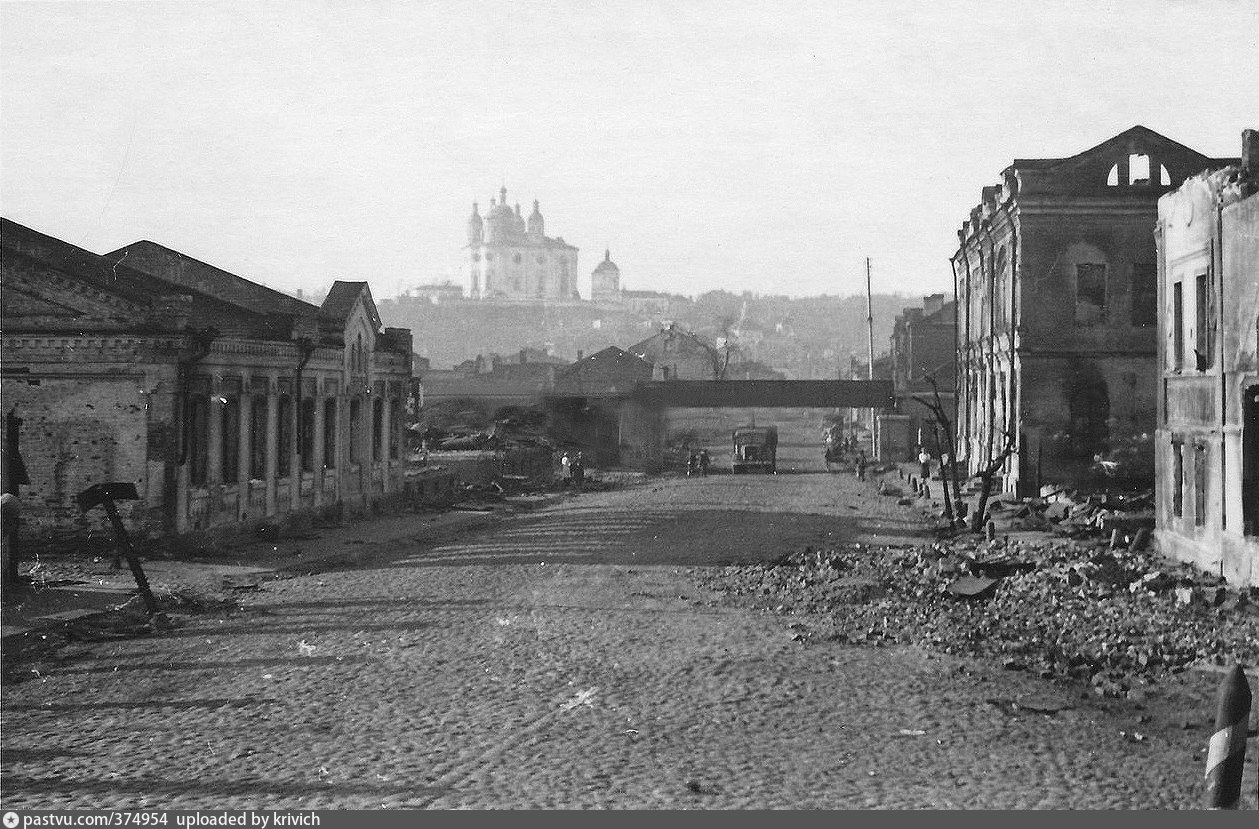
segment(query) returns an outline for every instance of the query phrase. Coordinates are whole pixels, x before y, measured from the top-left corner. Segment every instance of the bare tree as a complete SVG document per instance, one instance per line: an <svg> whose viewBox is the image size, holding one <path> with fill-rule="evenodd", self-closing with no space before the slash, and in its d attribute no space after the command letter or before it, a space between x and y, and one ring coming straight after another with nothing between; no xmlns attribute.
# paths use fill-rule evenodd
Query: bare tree
<svg viewBox="0 0 1259 829"><path fill-rule="evenodd" d="M937 382L933 375L928 374L923 377L932 385L932 398L928 400L917 396L910 398L932 411L938 431L944 435L948 463L941 462L941 476L944 489L946 517L953 529L964 527L964 515L956 464L956 454L953 436L953 425L941 400ZM950 485L953 489L950 497Z"/></svg>
<svg viewBox="0 0 1259 829"><path fill-rule="evenodd" d="M725 380L732 361L742 356L742 350L732 342L731 331L735 323L734 318L726 316L721 319L718 326L720 334L716 339L716 345L709 345L706 341L700 340L710 359L714 380Z"/></svg>

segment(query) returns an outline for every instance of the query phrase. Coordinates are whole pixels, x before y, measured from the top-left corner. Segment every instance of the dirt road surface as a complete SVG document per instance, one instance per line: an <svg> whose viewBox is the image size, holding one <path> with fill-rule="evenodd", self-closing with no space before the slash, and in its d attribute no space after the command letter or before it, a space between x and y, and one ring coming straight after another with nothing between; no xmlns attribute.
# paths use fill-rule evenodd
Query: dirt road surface
<svg viewBox="0 0 1259 829"><path fill-rule="evenodd" d="M1212 707L1171 693L1158 704L1103 700L989 663L897 648L877 649L796 637L789 618L726 601L696 586L705 569L735 562L767 561L806 545L913 543L923 537L922 515L844 474L661 478L618 491L583 494L539 511L483 522L455 537L436 537L421 519L396 518L325 533L320 543L367 551L360 565L262 583L239 611L192 615L181 628L151 637L79 644L32 663L27 679L5 688L3 703L3 807L201 808L830 808L1198 808Z"/></svg>

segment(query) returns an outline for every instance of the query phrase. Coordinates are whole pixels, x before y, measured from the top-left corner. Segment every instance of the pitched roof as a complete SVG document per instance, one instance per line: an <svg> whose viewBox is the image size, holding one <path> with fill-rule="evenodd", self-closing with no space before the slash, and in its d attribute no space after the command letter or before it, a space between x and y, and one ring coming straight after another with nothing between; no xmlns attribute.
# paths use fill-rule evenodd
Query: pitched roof
<svg viewBox="0 0 1259 829"><path fill-rule="evenodd" d="M361 295L364 296L365 305L374 330L380 331L381 322L367 282L350 282L337 280L332 286L319 309L324 315L339 322L344 322L352 312Z"/></svg>
<svg viewBox="0 0 1259 829"><path fill-rule="evenodd" d="M163 303L177 297L184 297L193 318L200 324L211 324L222 332L268 337L273 336L287 337L288 318L275 316L251 307L242 308L213 294L164 279L160 276L122 263L118 256L97 254L7 219L0 219L0 243L7 261L23 258L104 294L112 295L129 303L146 321L153 314L169 316L170 309L163 310ZM162 326L168 328L177 323L168 317ZM28 309L34 309L37 297L27 303Z"/></svg>
<svg viewBox="0 0 1259 829"><path fill-rule="evenodd" d="M304 316L316 316L319 310L316 306L161 245L147 240L141 240L105 255L109 259L120 264L124 263L168 282L199 291L255 313L289 314Z"/></svg>

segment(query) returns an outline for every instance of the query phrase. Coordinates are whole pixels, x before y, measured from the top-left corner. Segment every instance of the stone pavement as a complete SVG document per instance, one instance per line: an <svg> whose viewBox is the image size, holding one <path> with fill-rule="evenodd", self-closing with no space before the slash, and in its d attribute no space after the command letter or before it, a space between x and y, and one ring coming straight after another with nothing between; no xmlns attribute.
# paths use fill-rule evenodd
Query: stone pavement
<svg viewBox="0 0 1259 829"><path fill-rule="evenodd" d="M2 708L3 807L203 808L1183 808L1200 804L1204 711L1190 727L1116 702L1089 699L990 664L918 651L799 640L782 617L725 602L697 586L696 573L728 563L771 559L807 544L894 542L921 534L920 516L842 475L790 475L660 479L644 487L581 496L515 516L495 517L437 539L411 516L361 540L372 549L356 566L262 582L235 611L192 615L184 627L156 636L75 644L33 663L24 680L6 687Z"/></svg>
<svg viewBox="0 0 1259 829"><path fill-rule="evenodd" d="M417 524L434 537L484 524L489 518L478 511L454 510L424 510L399 516L361 519L340 526L295 533L269 540L237 539L221 555L186 559L141 558L145 575L165 609L180 611L176 597L207 598L222 594L226 584L249 585L275 576L350 564L378 552L399 537L414 538ZM6 649L21 649L28 641L54 635L70 624L84 622L113 613L130 599L134 605L139 596L136 581L125 563L116 570L108 557L67 554L22 563L23 573L31 582L21 592L5 600L0 619L0 636ZM532 509L570 496L564 492L545 495L510 497L492 508L501 514Z"/></svg>

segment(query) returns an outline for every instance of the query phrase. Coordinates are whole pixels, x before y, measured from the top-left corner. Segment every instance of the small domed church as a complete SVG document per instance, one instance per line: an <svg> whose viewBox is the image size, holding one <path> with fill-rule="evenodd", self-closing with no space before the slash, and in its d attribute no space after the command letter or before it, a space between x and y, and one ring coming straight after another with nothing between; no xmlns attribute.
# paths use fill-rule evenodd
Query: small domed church
<svg viewBox="0 0 1259 829"><path fill-rule="evenodd" d="M474 299L581 301L577 285L578 248L565 242L562 237L547 237L538 201L534 200L532 213L525 220L518 202L513 209L508 204L505 185L496 200L492 198L486 215L482 217L475 202L468 226L468 249L470 260L470 296Z"/></svg>

